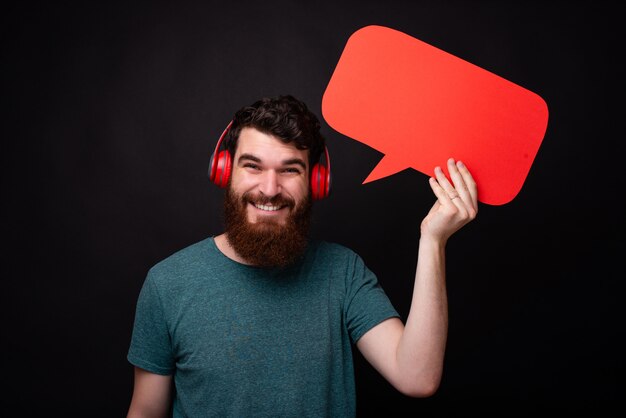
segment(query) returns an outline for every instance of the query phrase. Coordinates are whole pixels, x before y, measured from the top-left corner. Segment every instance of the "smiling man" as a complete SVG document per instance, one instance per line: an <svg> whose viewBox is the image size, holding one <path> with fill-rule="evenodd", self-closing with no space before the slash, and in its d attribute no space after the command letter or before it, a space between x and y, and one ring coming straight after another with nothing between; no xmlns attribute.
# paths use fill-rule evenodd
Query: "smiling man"
<svg viewBox="0 0 626 418"><path fill-rule="evenodd" d="M437 199L421 224L417 266L410 312L404 323L373 274L357 254L340 244L308 239L312 201L329 195L330 167L319 163L322 153L329 157L317 118L302 102L289 95L260 100L237 111L225 134L227 149L210 158L210 179L226 189L224 204L225 232L183 248L150 268L139 296L128 360L134 365L135 381L128 417L356 417L356 402L352 348L354 344L372 366L400 392L411 397L431 396L437 389L441 378L447 333L447 302L445 280L445 246L450 236L477 215L477 189L465 164L448 159L449 181L439 166L429 183Z"/></svg>

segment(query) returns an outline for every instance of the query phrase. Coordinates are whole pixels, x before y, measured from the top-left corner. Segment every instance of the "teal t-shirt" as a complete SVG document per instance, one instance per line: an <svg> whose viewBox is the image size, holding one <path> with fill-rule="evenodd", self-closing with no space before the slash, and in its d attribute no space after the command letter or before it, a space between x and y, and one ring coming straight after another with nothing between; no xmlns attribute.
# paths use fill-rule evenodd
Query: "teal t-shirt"
<svg viewBox="0 0 626 418"><path fill-rule="evenodd" d="M173 406L173 417L355 417L356 403L352 346L367 331L387 318L399 316L373 274L355 252L339 244L317 241L310 244L301 262L284 269L271 269L246 266L224 256L210 237L181 250L158 263L149 270L138 299L133 333L127 358L131 364L157 374L174 376L175 392Z"/></svg>

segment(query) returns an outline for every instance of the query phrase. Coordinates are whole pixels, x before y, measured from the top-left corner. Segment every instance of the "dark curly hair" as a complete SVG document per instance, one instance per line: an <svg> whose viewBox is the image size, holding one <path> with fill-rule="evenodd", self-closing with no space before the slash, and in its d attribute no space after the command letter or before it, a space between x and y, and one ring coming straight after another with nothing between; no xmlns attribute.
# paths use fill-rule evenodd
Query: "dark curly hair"
<svg viewBox="0 0 626 418"><path fill-rule="evenodd" d="M226 146L234 158L238 138L242 129L246 127L252 127L263 133L275 136L285 143L295 143L295 147L301 150L309 150L309 168L318 162L325 146L325 138L321 135L319 119L308 108L306 104L291 95L282 95L275 97L265 97L248 106L242 108L236 112L233 118L233 123L226 138Z"/></svg>

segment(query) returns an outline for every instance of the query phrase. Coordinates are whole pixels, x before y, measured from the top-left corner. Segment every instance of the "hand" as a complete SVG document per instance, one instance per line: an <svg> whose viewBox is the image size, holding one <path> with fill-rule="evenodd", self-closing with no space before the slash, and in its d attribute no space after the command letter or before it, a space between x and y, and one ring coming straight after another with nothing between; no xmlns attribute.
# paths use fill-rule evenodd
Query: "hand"
<svg viewBox="0 0 626 418"><path fill-rule="evenodd" d="M466 166L460 161L456 162L451 158L446 162L453 184L451 184L440 167L435 167L435 177L429 179L430 185L437 199L427 215L421 223L421 237L429 237L443 243L447 242L448 238L458 230L476 217L478 211L477 198L477 189L475 181Z"/></svg>

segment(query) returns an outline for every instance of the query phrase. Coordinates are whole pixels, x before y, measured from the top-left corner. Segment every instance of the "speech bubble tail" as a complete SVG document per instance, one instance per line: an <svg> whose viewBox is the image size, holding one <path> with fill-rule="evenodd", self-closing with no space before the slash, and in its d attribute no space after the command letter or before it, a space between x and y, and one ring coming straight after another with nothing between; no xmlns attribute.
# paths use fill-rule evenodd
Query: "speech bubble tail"
<svg viewBox="0 0 626 418"><path fill-rule="evenodd" d="M366 179L361 183L364 184L386 177L397 173L408 167L399 164L391 159L385 156L375 167L370 173Z"/></svg>

